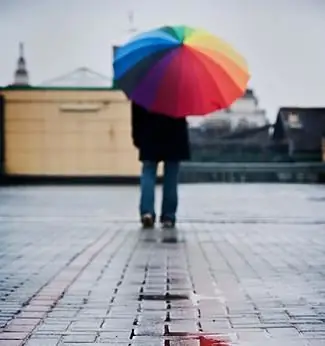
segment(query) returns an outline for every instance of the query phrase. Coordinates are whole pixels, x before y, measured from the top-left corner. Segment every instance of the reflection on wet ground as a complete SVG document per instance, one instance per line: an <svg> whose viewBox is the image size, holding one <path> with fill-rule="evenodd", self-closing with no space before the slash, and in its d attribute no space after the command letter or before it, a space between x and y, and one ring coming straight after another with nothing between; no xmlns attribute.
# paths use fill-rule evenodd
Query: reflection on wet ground
<svg viewBox="0 0 325 346"><path fill-rule="evenodd" d="M188 282L189 279L184 267L180 263L174 262L169 260L174 256L170 256L172 249L177 252L177 245L185 242L184 232L179 232L177 228L164 230L139 230L139 238L140 242L154 244L158 254L159 250L163 249L168 253L167 262L153 263L143 266L139 266L135 269L144 271L145 275L138 298L140 302L139 311L142 311L141 304L146 301L153 302L164 302L165 306L166 314L164 321L164 331L163 336L159 333L156 335L161 337L165 346L177 345L219 346L229 346L228 335L220 336L214 333L210 334L204 333L200 326L200 322L193 320L193 313L196 319L200 317L200 309L196 307L193 299L195 296L195 289L189 287ZM194 333L178 331L174 331L172 327L174 323L188 321L196 323L201 332ZM140 330L137 326L139 321L135 321L135 327L131 336L131 341L141 334L141 323L139 323ZM149 322L148 328L156 323L159 323L159 319L152 318ZM160 286L157 282L163 282L165 286ZM154 291L158 293L149 293Z"/></svg>
<svg viewBox="0 0 325 346"><path fill-rule="evenodd" d="M163 229L165 230L159 232L152 230L141 230L140 228L140 234L139 239L144 242L163 243L179 243L184 241L184 237L179 233L177 228L172 228L174 229Z"/></svg>
<svg viewBox="0 0 325 346"><path fill-rule="evenodd" d="M255 346L319 346L325 343L325 300L324 287L325 277L324 186L257 185L188 185L182 187L178 229L145 231L139 230L136 212L138 193L136 188L84 187L45 187L0 189L0 345L15 346L25 344L29 346L149 345L190 346L208 345Z"/></svg>

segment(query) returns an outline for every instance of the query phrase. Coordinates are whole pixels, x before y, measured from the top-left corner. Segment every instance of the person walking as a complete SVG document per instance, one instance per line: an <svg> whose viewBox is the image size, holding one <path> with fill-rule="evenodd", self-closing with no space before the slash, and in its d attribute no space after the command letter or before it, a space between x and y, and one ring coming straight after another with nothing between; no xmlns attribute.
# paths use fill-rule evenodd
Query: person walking
<svg viewBox="0 0 325 346"><path fill-rule="evenodd" d="M155 190L157 175L157 170L159 162L164 162L163 183L163 194L160 217L160 222L163 228L175 228L178 203L178 174L181 161L185 161L190 159L190 150L188 130L188 126L186 118L174 118L158 113L151 112L140 106L132 102L132 137L134 146L139 150L139 159L142 163L142 169L140 183L141 188L140 205L139 207L140 217L143 228L154 228L156 219L155 206Z"/></svg>

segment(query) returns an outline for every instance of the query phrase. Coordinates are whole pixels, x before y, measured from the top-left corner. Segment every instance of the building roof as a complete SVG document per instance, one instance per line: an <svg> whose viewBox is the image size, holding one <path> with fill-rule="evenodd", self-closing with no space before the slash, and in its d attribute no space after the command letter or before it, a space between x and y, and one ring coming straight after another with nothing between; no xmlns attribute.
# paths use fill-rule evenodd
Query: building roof
<svg viewBox="0 0 325 346"><path fill-rule="evenodd" d="M3 86L5 87L0 86L0 92L8 90L13 91L21 91L25 90L32 91L95 91L118 91L120 92L121 90L113 86L111 87L83 87L65 86L59 87L61 86L40 86L20 85L10 85L6 86Z"/></svg>
<svg viewBox="0 0 325 346"><path fill-rule="evenodd" d="M86 88L93 87L110 87L113 81L109 77L92 70L86 67L82 67L68 73L52 79L43 82L40 86L57 87L82 87Z"/></svg>
<svg viewBox="0 0 325 346"><path fill-rule="evenodd" d="M322 138L325 136L325 108L311 108L289 107L281 107L278 113L276 124L275 123L273 138L276 140L290 138L295 144L295 150L307 150L305 151L319 150Z"/></svg>
<svg viewBox="0 0 325 346"><path fill-rule="evenodd" d="M39 85L16 85L12 84L7 86L1 87L0 85L0 90L9 90L18 91L23 90L36 91L47 90L60 91L64 90L97 91L102 91L113 90L120 91L120 89L111 84L111 79L104 75L85 67L82 67L64 75L48 80L44 82Z"/></svg>

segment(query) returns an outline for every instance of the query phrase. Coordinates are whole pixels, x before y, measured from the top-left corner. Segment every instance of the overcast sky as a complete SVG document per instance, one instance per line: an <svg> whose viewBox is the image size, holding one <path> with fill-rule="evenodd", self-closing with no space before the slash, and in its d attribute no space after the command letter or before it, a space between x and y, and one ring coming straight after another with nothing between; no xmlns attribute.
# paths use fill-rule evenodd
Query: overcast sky
<svg viewBox="0 0 325 346"><path fill-rule="evenodd" d="M133 9L135 13L135 23L138 31L166 24L183 24L202 27L227 40L248 60L252 77L250 83L260 100L261 107L266 108L270 118L274 119L278 107L282 105L325 106L325 0L0 0L0 24L1 40L0 63L0 85L6 85L12 82L17 59L19 42L24 41L26 48L26 55L32 83L36 84L70 71L81 66L85 66L107 75L111 75L111 45L126 39L128 27L128 11Z"/></svg>

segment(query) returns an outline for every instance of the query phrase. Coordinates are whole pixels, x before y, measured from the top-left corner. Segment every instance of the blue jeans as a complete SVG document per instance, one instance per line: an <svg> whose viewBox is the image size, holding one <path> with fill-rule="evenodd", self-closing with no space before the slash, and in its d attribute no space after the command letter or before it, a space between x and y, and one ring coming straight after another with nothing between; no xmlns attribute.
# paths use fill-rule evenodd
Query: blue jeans
<svg viewBox="0 0 325 346"><path fill-rule="evenodd" d="M160 220L163 221L169 220L168 221L176 222L176 214L178 203L178 195L177 188L178 182L179 162L174 162L168 161L164 163L163 188L163 196ZM148 161L144 161L142 166L141 185L140 211L140 215L151 214L155 218L155 187L156 183L158 162Z"/></svg>

